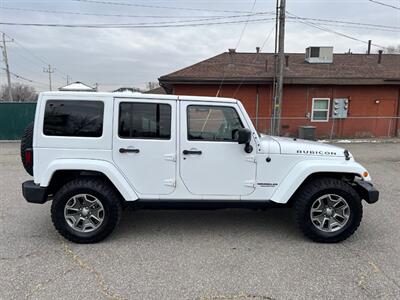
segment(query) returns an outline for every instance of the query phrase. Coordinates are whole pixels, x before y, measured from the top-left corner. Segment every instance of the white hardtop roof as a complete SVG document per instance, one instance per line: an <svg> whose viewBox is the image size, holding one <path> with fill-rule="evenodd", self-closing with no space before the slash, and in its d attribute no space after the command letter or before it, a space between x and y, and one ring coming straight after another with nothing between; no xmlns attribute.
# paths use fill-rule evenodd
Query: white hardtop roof
<svg viewBox="0 0 400 300"><path fill-rule="evenodd" d="M74 82L69 84L68 84L65 86L59 88L59 91L96 91L96 88L91 87L81 82Z"/></svg>
<svg viewBox="0 0 400 300"><path fill-rule="evenodd" d="M231 98L216 97L194 96L186 96L154 94L146 94L134 92L135 93L121 92L85 92L63 91L50 91L48 92L41 92L40 95L48 97L55 97L60 98L62 97L73 96L75 101L78 97L85 98L93 97L98 98L121 98L148 99L169 100L192 101L200 101L217 102L221 102L236 103L238 100Z"/></svg>

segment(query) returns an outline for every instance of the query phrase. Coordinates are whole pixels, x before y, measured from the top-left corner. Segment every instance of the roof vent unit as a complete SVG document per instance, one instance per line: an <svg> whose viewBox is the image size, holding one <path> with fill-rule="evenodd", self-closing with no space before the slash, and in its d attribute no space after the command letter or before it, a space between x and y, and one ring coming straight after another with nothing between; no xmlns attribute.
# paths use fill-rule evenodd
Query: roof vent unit
<svg viewBox="0 0 400 300"><path fill-rule="evenodd" d="M305 60L309 63L333 63L333 47L310 47L306 48Z"/></svg>

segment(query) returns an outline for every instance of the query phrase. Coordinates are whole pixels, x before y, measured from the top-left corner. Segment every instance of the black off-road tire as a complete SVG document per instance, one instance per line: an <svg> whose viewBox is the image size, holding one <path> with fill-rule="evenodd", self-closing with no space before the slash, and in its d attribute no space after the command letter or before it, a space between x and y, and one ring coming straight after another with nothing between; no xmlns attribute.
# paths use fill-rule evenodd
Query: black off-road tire
<svg viewBox="0 0 400 300"><path fill-rule="evenodd" d="M25 150L33 147L33 133L34 123L32 122L27 125L21 138L20 156L24 168L29 175L33 176L33 164L27 164L25 158Z"/></svg>
<svg viewBox="0 0 400 300"><path fill-rule="evenodd" d="M296 193L294 206L296 219L299 227L305 236L316 242L331 243L341 242L351 236L358 228L362 219L363 211L361 200L356 191L346 182L332 178L319 178L308 183L304 186ZM314 201L325 194L335 194L344 198L349 206L350 210L350 215L348 221L340 230L333 232L325 232L319 229L312 223L310 215L311 207Z"/></svg>
<svg viewBox="0 0 400 300"><path fill-rule="evenodd" d="M119 194L106 182L100 179L89 177L87 178L79 178L67 183L56 192L51 207L51 213L52 221L56 229L62 236L71 241L77 243L95 243L103 240L112 232L119 222L121 216L122 210L121 200ZM104 208L104 218L103 222L98 228L91 232L80 232L73 229L67 222L64 216L64 208L70 198L75 195L87 193L94 196L100 201Z"/></svg>

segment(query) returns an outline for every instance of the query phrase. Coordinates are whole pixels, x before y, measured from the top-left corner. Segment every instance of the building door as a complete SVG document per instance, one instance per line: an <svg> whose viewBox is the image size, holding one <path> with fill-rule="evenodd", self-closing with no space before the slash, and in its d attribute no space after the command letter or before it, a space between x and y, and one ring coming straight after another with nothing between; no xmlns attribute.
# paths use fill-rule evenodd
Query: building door
<svg viewBox="0 0 400 300"><path fill-rule="evenodd" d="M396 115L396 99L384 99L377 103L377 109L374 130L374 136L384 136L391 137L395 135L396 121L395 117Z"/></svg>

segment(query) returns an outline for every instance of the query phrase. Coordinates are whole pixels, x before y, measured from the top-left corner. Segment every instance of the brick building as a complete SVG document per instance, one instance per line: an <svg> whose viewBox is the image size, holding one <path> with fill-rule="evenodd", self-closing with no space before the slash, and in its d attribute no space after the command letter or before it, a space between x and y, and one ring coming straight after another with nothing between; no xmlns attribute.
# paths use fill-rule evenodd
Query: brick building
<svg viewBox="0 0 400 300"><path fill-rule="evenodd" d="M318 137L391 137L400 135L400 55L392 54L335 54L326 47L309 47L306 53L292 53L286 55L285 74L282 107L281 135L297 136L299 126L308 125L316 126ZM159 78L160 85L169 93L180 95L193 95L231 97L241 99L259 132L269 132L273 102L274 54L266 53L241 53L231 50ZM337 118L337 100L347 103L345 117Z"/></svg>

